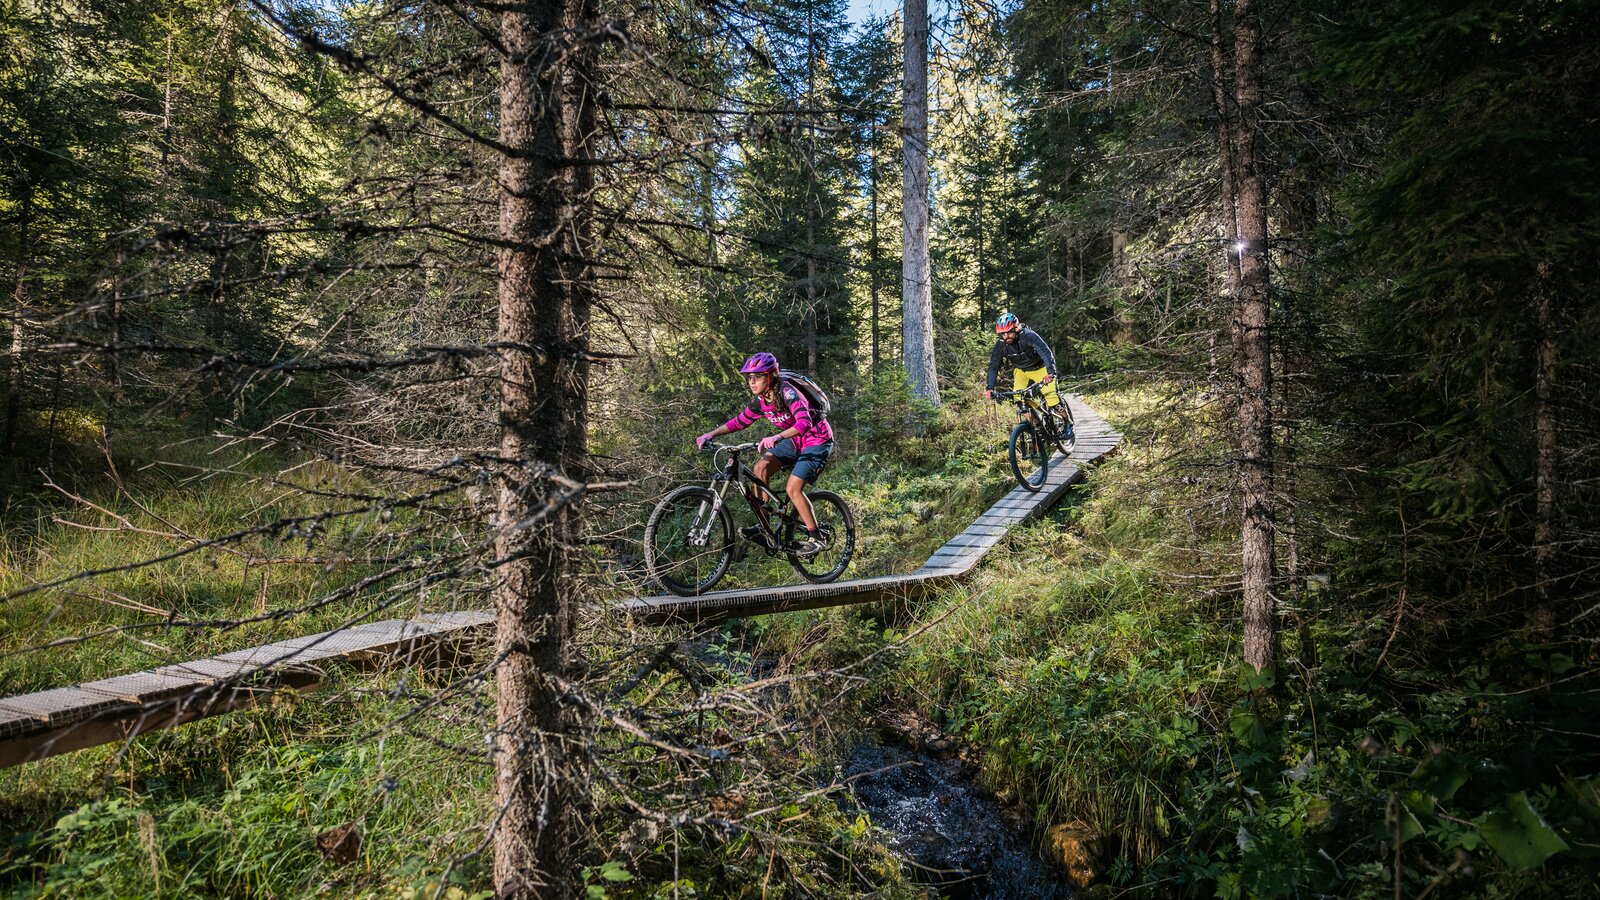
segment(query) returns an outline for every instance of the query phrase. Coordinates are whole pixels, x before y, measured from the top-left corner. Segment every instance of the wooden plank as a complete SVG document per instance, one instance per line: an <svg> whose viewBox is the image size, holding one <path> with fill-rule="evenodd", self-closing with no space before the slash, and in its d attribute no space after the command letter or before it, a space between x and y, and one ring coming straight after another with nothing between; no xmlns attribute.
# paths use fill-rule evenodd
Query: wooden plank
<svg viewBox="0 0 1600 900"><path fill-rule="evenodd" d="M147 671L82 684L83 689L115 698L130 704L140 704L168 698L192 690L196 687L213 683L214 679L190 673Z"/></svg>
<svg viewBox="0 0 1600 900"><path fill-rule="evenodd" d="M983 536L1006 533L1008 526L1000 526L977 522L975 522L962 530L961 535L970 536Z"/></svg>
<svg viewBox="0 0 1600 900"><path fill-rule="evenodd" d="M231 686L203 687L184 696L152 705L105 710L86 719L26 734L0 738L0 767L16 765L111 742L126 740L148 731L167 728L256 704L272 695L273 689ZM302 690L314 687L316 682L290 677L280 685Z"/></svg>
<svg viewBox="0 0 1600 900"><path fill-rule="evenodd" d="M989 547L998 541L999 535L958 535L942 546L946 548L979 547Z"/></svg>
<svg viewBox="0 0 1600 900"><path fill-rule="evenodd" d="M261 670L261 665L254 665L236 660L231 661L214 658L207 658L188 661L158 668L154 672L198 676L212 682L235 678Z"/></svg>
<svg viewBox="0 0 1600 900"><path fill-rule="evenodd" d="M98 711L125 705L122 701L78 687L64 687L28 694L9 697L0 700L0 709L30 717L42 725L56 725L92 714Z"/></svg>
<svg viewBox="0 0 1600 900"><path fill-rule="evenodd" d="M429 614L417 617L411 621L437 626L442 630L469 628L495 624L495 612L488 610L460 610L450 612Z"/></svg>
<svg viewBox="0 0 1600 900"><path fill-rule="evenodd" d="M252 705L279 688L310 689L320 683L323 673L303 663L346 656L373 648L414 647L450 630L455 622L481 623L488 614L480 610L477 615L457 616L434 622L387 621L308 636L83 684L0 700L0 765L13 765L111 741Z"/></svg>
<svg viewBox="0 0 1600 900"><path fill-rule="evenodd" d="M0 739L11 734L29 731L37 727L36 720L28 714L16 711L0 709Z"/></svg>

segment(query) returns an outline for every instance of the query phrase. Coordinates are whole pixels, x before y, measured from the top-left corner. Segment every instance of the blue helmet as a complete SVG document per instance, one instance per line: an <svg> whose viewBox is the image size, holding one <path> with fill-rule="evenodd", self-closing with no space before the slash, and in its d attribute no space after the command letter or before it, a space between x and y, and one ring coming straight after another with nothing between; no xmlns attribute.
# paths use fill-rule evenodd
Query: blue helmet
<svg viewBox="0 0 1600 900"><path fill-rule="evenodd" d="M1020 327L1019 319L1012 313L1008 311L1000 314L996 321L995 328L996 333L1003 334Z"/></svg>

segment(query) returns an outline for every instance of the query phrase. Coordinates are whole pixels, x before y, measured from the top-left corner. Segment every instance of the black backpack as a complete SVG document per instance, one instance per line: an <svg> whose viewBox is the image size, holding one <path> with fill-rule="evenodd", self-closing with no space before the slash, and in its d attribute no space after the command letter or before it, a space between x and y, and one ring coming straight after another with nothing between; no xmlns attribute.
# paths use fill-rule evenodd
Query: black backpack
<svg viewBox="0 0 1600 900"><path fill-rule="evenodd" d="M783 386L792 387L805 396L811 408L820 414L820 419L826 419L831 412L831 402L827 395L813 379L803 373L780 369L779 374Z"/></svg>

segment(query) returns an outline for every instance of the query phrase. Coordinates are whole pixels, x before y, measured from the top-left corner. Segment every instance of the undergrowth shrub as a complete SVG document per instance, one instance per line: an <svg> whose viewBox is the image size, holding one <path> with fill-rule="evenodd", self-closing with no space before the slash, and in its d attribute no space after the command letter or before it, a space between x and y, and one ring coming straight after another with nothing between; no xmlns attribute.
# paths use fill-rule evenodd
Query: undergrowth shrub
<svg viewBox="0 0 1600 900"><path fill-rule="evenodd" d="M1091 475L1088 495L993 551L975 583L920 612L919 621L945 620L909 649L898 695L939 714L947 728L984 749L986 778L1024 803L1040 826L1081 819L1108 838L1111 885L1145 893L1233 897L1448 895L1579 896L1595 884L1600 848L1600 753L1592 739L1598 704L1586 676L1596 662L1553 651L1512 632L1446 616L1406 630L1406 653L1387 654L1392 623L1369 617L1371 585L1350 576L1371 553L1357 541L1341 548L1331 581L1310 579L1299 608L1286 610L1281 669L1258 678L1240 675L1239 615L1229 583L1238 513L1224 504L1197 518L1194 501L1206 498L1211 472L1172 475L1165 441L1133 434L1116 457ZM1101 408L1139 408L1140 399L1122 391L1092 401Z"/></svg>

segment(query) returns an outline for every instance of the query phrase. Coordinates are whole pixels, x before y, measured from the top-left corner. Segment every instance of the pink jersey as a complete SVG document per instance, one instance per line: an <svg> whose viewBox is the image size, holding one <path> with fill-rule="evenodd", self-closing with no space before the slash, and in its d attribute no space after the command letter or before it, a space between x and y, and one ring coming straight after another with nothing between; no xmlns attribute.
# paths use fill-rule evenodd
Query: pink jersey
<svg viewBox="0 0 1600 900"><path fill-rule="evenodd" d="M759 413L748 407L724 424L725 428L735 433L765 417L779 433L792 427L797 429L798 433L794 440L798 449L802 450L821 445L833 439L831 427L826 421L815 417L815 412L804 395L792 386L785 384L780 387L783 401L789 406L786 412L776 405L768 403L764 396L755 397Z"/></svg>

